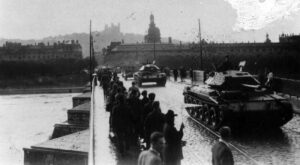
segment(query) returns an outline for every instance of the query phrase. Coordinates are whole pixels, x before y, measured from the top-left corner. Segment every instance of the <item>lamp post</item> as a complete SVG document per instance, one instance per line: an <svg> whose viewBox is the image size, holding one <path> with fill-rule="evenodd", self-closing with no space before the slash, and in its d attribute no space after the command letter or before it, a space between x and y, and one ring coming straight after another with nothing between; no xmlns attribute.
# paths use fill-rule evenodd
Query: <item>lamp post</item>
<svg viewBox="0 0 300 165"><path fill-rule="evenodd" d="M203 70L203 65L202 50L201 35L201 28L200 23L200 19L198 19L199 29L199 40L200 54L200 69Z"/></svg>
<svg viewBox="0 0 300 165"><path fill-rule="evenodd" d="M92 88L92 38L91 29L91 25L92 23L90 19L90 80L91 90Z"/></svg>
<svg viewBox="0 0 300 165"><path fill-rule="evenodd" d="M156 57L155 46L155 38L153 43L154 45L154 57L153 61L156 61Z"/></svg>

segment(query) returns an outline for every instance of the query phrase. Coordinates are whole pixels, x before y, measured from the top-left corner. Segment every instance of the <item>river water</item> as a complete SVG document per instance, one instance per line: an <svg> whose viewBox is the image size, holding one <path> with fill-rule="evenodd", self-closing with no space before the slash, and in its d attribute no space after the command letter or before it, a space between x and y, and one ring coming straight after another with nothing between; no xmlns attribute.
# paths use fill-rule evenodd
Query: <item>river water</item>
<svg viewBox="0 0 300 165"><path fill-rule="evenodd" d="M13 165L23 165L24 156L23 152L23 148L26 147L27 148L33 145L46 141L51 136L55 123L59 123L67 120L67 110L72 108L72 97L78 95L78 93L69 93L65 94L41 94L19 95L0 95L0 160L0 164Z"/></svg>

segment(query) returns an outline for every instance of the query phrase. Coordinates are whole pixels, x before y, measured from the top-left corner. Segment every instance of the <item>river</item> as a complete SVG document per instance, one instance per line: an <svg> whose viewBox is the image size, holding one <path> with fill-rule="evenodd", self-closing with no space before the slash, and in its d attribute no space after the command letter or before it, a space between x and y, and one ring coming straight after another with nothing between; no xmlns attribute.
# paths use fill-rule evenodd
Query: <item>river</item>
<svg viewBox="0 0 300 165"><path fill-rule="evenodd" d="M0 164L13 165L23 165L24 156L23 152L23 148L46 141L51 136L55 123L59 123L67 120L67 110L72 108L72 97L77 95L80 93L69 93L65 94L47 94L13 95L0 95Z"/></svg>

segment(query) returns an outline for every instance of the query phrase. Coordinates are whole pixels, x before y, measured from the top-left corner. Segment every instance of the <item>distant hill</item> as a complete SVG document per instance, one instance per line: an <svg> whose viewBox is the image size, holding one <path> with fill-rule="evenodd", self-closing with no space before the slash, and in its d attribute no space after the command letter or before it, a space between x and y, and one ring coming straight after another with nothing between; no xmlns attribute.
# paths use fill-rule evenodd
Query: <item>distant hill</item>
<svg viewBox="0 0 300 165"><path fill-rule="evenodd" d="M112 25L111 27L107 27L102 31L96 31L92 33L94 38L94 46L95 52L101 52L103 48L104 48L110 44L110 42L115 41L120 41L124 40L125 43L135 43L139 42L140 43L144 41L144 35L141 34L125 33L120 32L120 28L117 27ZM18 42L24 44L24 45L29 44L34 44L40 42L48 43L53 44L53 42L61 41L66 40L78 40L82 47L83 52L83 56L85 57L89 56L89 34L87 33L74 33L70 34L47 37L39 40L30 39L32 40L9 39L1 39L0 37L0 45L3 45L6 41L13 42ZM163 43L168 41L168 39L166 38L162 38ZM174 43L179 43L179 41L177 40L173 40Z"/></svg>

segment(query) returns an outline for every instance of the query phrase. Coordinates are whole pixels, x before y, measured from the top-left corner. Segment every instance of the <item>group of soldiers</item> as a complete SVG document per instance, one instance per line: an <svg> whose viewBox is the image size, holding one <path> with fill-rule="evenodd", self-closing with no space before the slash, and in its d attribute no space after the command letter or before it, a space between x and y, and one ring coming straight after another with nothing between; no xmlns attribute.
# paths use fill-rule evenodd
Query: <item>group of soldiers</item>
<svg viewBox="0 0 300 165"><path fill-rule="evenodd" d="M108 90L104 93L106 100L106 110L110 112L110 130L112 135L116 141L117 147L121 155L125 155L127 150L133 145L142 144L144 150L151 148L151 135L155 132L160 132L164 137L167 144L163 151L160 151L165 164L174 164L174 161L179 161L183 158L181 146L181 140L183 136L183 124L178 132L174 126L174 118L176 115L171 109L165 114L161 113L160 102L155 100L155 93L149 93L144 89L140 94L140 92L134 81L127 91L123 83L116 74L111 74L111 80L107 81L107 77L100 79L100 83L104 90Z"/></svg>

